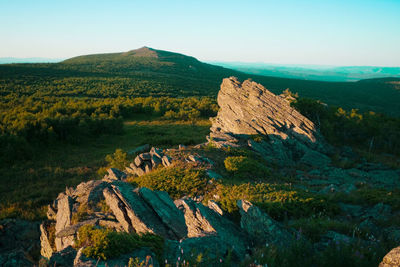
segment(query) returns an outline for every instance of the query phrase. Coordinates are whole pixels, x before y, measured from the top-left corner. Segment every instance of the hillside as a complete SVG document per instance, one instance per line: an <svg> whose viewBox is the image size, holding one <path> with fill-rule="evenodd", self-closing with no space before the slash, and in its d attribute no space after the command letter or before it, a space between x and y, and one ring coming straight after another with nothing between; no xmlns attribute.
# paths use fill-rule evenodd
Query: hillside
<svg viewBox="0 0 400 267"><path fill-rule="evenodd" d="M396 116L400 115L400 93L397 89L399 84L387 82L383 83L347 82L327 82L282 78L249 74L201 62L192 57L170 52L145 47L122 53L100 54L75 57L59 63L37 64L16 64L0 65L0 94L5 95L16 93L20 95L29 95L36 94L52 96L90 97L145 96L170 96L174 97L197 96L216 96L219 82L224 77L235 76L242 80L250 78L257 82L264 84L274 93L279 93L287 88L303 97L319 99L326 103L342 107L346 109L357 108L363 111L370 111L381 112Z"/></svg>

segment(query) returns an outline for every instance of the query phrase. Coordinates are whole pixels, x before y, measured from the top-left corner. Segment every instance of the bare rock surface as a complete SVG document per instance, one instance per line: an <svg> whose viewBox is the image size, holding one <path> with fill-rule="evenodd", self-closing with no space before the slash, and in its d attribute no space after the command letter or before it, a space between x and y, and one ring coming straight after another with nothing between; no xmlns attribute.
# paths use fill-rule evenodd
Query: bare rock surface
<svg viewBox="0 0 400 267"><path fill-rule="evenodd" d="M290 232L264 212L250 202L245 200L239 200L237 203L241 216L240 226L252 237L252 240L262 244L273 244L283 246L288 246L292 242L293 238L293 234Z"/></svg>
<svg viewBox="0 0 400 267"><path fill-rule="evenodd" d="M324 155L329 149L322 136L310 120L291 107L289 102L280 96L275 95L260 84L247 80L242 83L238 81L234 76L223 80L218 96L218 104L220 107L217 117L213 118L211 130L208 140L213 143L218 147L231 146L235 147L244 146L248 146L263 156L266 160L274 162L280 165L289 165L299 161L307 165L321 164L326 165L330 164L330 159ZM264 136L263 140L256 142L250 139L255 135L259 135ZM314 159L318 159L317 163Z"/></svg>
<svg viewBox="0 0 400 267"><path fill-rule="evenodd" d="M400 247L397 247L393 249L386 255L385 256L379 266L380 267L396 267L400 266Z"/></svg>

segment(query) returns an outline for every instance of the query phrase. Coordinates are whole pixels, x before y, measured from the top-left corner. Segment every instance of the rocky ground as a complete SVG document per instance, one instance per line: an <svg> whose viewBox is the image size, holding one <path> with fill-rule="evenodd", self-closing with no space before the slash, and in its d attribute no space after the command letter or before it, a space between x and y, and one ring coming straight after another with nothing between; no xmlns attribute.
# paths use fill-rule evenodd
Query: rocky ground
<svg viewBox="0 0 400 267"><path fill-rule="evenodd" d="M233 77L223 81L218 97L220 110L213 122L207 143L191 147L180 146L174 149L161 149L143 145L133 152L136 156L125 170L110 169L103 179L82 183L75 188L66 188L48 208L47 220L41 223L31 223L15 220L1 221L0 250L0 266L28 266L38 262L35 251L41 250L41 264L45 266L160 266L168 265L189 266L195 262L201 265L216 265L220 264L262 266L266 254L273 250L289 248L300 242L309 244L311 251L324 252L333 244L350 247L354 261L373 254L375 248L394 249L382 259L381 266L399 266L400 258L399 254L400 232L399 223L400 213L395 194L400 187L400 170L367 161L358 155L349 147L335 148L327 144L312 122L291 107L289 101L282 96L276 96L257 83L250 81L240 82ZM294 206L305 210L288 211L277 209L268 214L266 206L271 199L250 197L251 192L233 196L220 189L239 180L259 186L266 182L280 188L290 188L290 192L300 192L309 197L303 206ZM161 176L162 171L178 167L184 169L192 169L204 172L205 178L201 187L207 190L193 192L193 188L179 195L179 190L165 192L160 184L149 183L146 179ZM251 160L244 175L235 175L241 170L229 170L226 159L236 153L241 154L235 160L242 160L246 154ZM113 248L112 238L114 231L120 243L139 244L127 249L123 247L115 257L99 256L101 251ZM323 209L315 210L315 214L308 214L310 198L332 203L330 212ZM162 250L140 239L145 234L161 237ZM123 234L138 234L134 242ZM94 233L103 234L105 239L97 240ZM152 188L140 186L145 179ZM318 235L310 234L320 229L307 229L323 227ZM323 266L314 262L310 266ZM229 206L226 199L234 201ZM253 180L247 174L257 176Z"/></svg>

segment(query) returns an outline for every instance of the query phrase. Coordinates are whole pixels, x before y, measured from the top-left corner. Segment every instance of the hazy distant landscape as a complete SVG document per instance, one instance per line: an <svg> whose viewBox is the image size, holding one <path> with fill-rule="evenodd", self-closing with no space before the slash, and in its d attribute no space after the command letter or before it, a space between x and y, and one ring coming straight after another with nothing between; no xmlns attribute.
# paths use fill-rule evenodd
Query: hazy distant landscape
<svg viewBox="0 0 400 267"><path fill-rule="evenodd" d="M313 65L288 65L276 64L254 63L230 62L211 62L213 64L233 69L247 73L252 74L288 78L309 80L328 81L342 82L357 81L365 79L382 78L390 77L395 78L400 78L400 67L390 67L368 66L335 66Z"/></svg>

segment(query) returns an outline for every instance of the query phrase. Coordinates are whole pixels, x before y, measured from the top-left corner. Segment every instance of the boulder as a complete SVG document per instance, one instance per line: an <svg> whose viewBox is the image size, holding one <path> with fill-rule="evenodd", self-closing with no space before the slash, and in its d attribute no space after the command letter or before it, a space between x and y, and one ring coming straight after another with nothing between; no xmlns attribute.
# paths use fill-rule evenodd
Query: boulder
<svg viewBox="0 0 400 267"><path fill-rule="evenodd" d="M106 171L108 172L107 179L114 180L122 180L126 178L128 176L125 173L115 168L110 168Z"/></svg>
<svg viewBox="0 0 400 267"><path fill-rule="evenodd" d="M112 184L112 189L108 189L104 190L104 195L107 203L125 230L129 232L133 229L138 233L146 233L148 232L160 235L166 238L173 239L177 237L171 233L170 230L162 221L159 216L155 213L153 208L144 201L141 197L138 190L133 188L130 184L121 182Z"/></svg>
<svg viewBox="0 0 400 267"><path fill-rule="evenodd" d="M162 163L164 167L169 167L172 163L172 158L167 155L164 155L162 158Z"/></svg>
<svg viewBox="0 0 400 267"><path fill-rule="evenodd" d="M41 251L40 251L42 256L48 259L52 256L53 252L54 252L52 246L50 242L50 235L49 230L48 230L51 226L50 222L46 221L40 225L40 230L41 234L40 239L41 247Z"/></svg>
<svg viewBox="0 0 400 267"><path fill-rule="evenodd" d="M397 247L393 249L387 254L386 254L379 265L379 267L396 267L400 266L400 247Z"/></svg>
<svg viewBox="0 0 400 267"><path fill-rule="evenodd" d="M180 199L175 201L175 205L184 213L186 223L188 230L188 237L218 236L219 242L231 246L235 254L243 256L246 252L246 248L248 243L247 236L232 222L211 209L190 199Z"/></svg>
<svg viewBox="0 0 400 267"><path fill-rule="evenodd" d="M153 191L147 188L139 188L139 194L147 204L149 204L154 211L165 225L169 227L171 230L178 240L183 238L187 236L188 232L185 222L184 214L175 205L173 201L170 197L167 192L163 191Z"/></svg>
<svg viewBox="0 0 400 267"><path fill-rule="evenodd" d="M286 229L280 224L274 220L267 214L262 211L256 206L250 202L245 200L238 200L237 204L241 215L240 225L250 236L255 242L259 244L273 244L281 246L287 246L291 243L293 239L293 235L290 231Z"/></svg>
<svg viewBox="0 0 400 267"><path fill-rule="evenodd" d="M260 84L247 80L241 83L234 77L223 79L218 96L218 104L220 108L216 117L212 119L212 124L210 135L208 140L214 143L218 147L238 145L243 139L248 140L255 135L261 135L266 136L267 141L255 142L248 143L253 148L268 159L274 160L281 165L286 165L299 160L305 156L304 162L311 163L310 159L319 154L316 153L324 153L330 150L324 139L317 129L314 123L294 109L287 100L275 95L269 91ZM327 157L322 156L321 161L327 161Z"/></svg>
<svg viewBox="0 0 400 267"><path fill-rule="evenodd" d="M58 208L56 219L55 231L57 236L57 234L57 233L63 230L67 227L71 225L72 209L72 207L73 201L71 197L62 193L58 197L57 201L58 205L57 204ZM67 237L57 238L55 240L57 251L60 251L69 246L72 245L73 241L73 237Z"/></svg>

